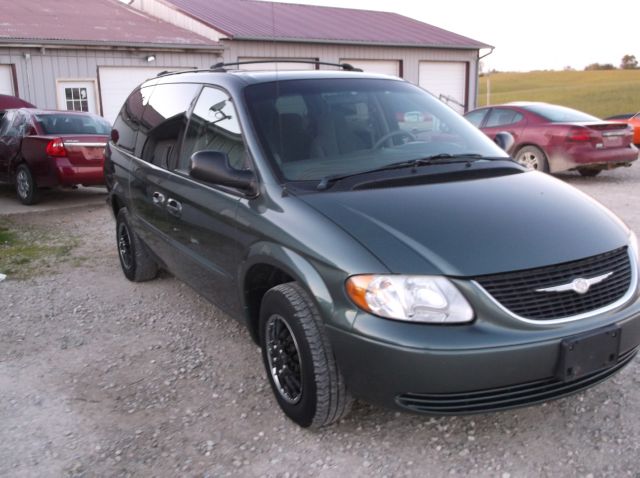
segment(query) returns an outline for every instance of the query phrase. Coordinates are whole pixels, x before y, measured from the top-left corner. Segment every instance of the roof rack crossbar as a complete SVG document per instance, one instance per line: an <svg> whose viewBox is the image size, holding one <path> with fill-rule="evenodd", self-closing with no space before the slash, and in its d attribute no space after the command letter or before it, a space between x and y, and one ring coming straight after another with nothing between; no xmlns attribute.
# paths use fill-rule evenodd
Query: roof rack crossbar
<svg viewBox="0 0 640 478"><path fill-rule="evenodd" d="M270 59L258 60L244 61L225 63L223 62L217 63L211 66L211 70L220 71L226 71L225 66L234 66L250 64L273 63L303 63L319 65L335 66L347 71L360 72L364 71L348 63L335 63L312 60L301 59L279 58L268 58Z"/></svg>

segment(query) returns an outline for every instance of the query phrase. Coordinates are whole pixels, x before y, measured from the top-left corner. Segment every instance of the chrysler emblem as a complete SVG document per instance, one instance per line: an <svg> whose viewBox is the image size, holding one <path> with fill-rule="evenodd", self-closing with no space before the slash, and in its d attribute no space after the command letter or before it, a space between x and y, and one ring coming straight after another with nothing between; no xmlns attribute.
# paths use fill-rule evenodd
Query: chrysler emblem
<svg viewBox="0 0 640 478"><path fill-rule="evenodd" d="M587 293L591 286L599 283L605 280L613 274L612 272L611 272L590 278L576 278L570 283L546 288L536 289L536 292L558 292L573 291L582 295Z"/></svg>

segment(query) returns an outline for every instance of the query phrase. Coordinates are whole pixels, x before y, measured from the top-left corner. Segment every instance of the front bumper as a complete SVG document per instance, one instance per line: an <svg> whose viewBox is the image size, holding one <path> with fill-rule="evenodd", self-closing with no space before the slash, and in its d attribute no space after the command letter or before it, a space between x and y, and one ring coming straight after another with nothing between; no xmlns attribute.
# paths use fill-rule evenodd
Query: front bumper
<svg viewBox="0 0 640 478"><path fill-rule="evenodd" d="M633 359L640 343L640 301L634 302L612 313L553 327L542 325L520 324L504 327L500 312L489 320L483 319L488 311L481 311L475 322L465 326L434 326L391 321L360 313L351 331L327 327L341 371L352 394L367 401L389 407L434 414L466 414L520 407L572 394L600 382L623 367ZM596 370L573 381L564 381L557 378L562 341L567 338L612 325L619 325L621 333L619 355L616 362L605 369Z"/></svg>

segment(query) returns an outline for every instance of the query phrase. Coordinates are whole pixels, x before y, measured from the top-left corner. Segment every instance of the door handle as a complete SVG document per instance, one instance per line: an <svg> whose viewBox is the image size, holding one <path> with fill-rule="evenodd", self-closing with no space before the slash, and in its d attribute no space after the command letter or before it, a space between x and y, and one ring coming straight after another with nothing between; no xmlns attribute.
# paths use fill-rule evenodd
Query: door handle
<svg viewBox="0 0 640 478"><path fill-rule="evenodd" d="M181 203L174 199L170 198L169 198L166 203L166 207L169 213L177 217L180 217L182 209L182 207Z"/></svg>
<svg viewBox="0 0 640 478"><path fill-rule="evenodd" d="M152 200L154 204L160 206L164 203L165 199L165 197L162 193L158 192L154 192L152 195Z"/></svg>

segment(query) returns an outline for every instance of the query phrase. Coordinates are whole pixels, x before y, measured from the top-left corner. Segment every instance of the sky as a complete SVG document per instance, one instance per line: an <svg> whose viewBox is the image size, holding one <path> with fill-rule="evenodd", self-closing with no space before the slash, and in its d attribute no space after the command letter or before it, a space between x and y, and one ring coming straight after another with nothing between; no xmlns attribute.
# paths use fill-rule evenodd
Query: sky
<svg viewBox="0 0 640 478"><path fill-rule="evenodd" d="M422 0L288 0L286 2L394 12L471 38L495 46L494 52L483 60L484 70L513 71L525 71L550 69L561 70L569 66L575 69L581 69L592 63L611 63L617 67L625 54L635 55L640 62L640 0L620 0L616 2L599 2L571 0L511 0L446 0L442 1Z"/></svg>

